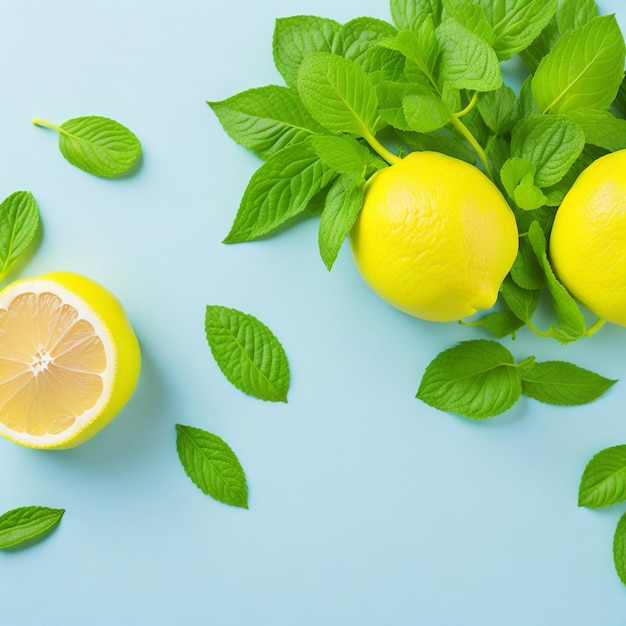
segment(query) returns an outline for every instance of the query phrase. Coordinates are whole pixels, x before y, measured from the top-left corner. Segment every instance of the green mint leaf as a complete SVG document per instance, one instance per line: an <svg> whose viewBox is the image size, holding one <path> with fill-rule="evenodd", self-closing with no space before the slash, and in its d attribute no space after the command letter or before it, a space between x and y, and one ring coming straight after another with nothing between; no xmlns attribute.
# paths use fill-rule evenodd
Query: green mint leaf
<svg viewBox="0 0 626 626"><path fill-rule="evenodd" d="M531 224L528 233L528 239L537 258L545 274L547 286L549 291L560 328L561 333L557 333L558 340L564 343L578 339L586 330L584 317L576 302L566 289L557 279L549 263L546 252L546 237L540 225L536 221Z"/></svg>
<svg viewBox="0 0 626 626"><path fill-rule="evenodd" d="M537 258L527 237L520 238L518 253L510 272L511 279L520 287L529 290L539 290L546 286L546 281L544 271Z"/></svg>
<svg viewBox="0 0 626 626"><path fill-rule="evenodd" d="M440 152L467 162L473 164L476 162L476 153L465 143L459 142L456 138L434 134L410 132L399 132L398 135L412 150Z"/></svg>
<svg viewBox="0 0 626 626"><path fill-rule="evenodd" d="M558 207L573 184L582 171L592 163L598 156L591 154L591 146L588 145L563 178L556 184L542 189L546 195L546 201L549 206Z"/></svg>
<svg viewBox="0 0 626 626"><path fill-rule="evenodd" d="M479 4L475 4L466 0L443 0L443 5L446 17L452 18L472 32L486 41L491 45L494 43L495 36L491 25L487 19L484 10Z"/></svg>
<svg viewBox="0 0 626 626"><path fill-rule="evenodd" d="M519 116L518 105L517 98L514 91L508 86L503 84L499 89L481 94L478 98L477 105L478 110L483 120L492 133L496 135L504 134L514 126Z"/></svg>
<svg viewBox="0 0 626 626"><path fill-rule="evenodd" d="M535 184L536 165L525 159L518 157L511 157L505 161L500 171L501 181L510 198L514 201L517 207L526 211L533 211L543 206L546 202L547 198L543 193Z"/></svg>
<svg viewBox="0 0 626 626"><path fill-rule="evenodd" d="M497 338L503 338L510 335L514 335L517 330L524 326L524 322L508 310L503 310L490 313L475 321L471 322L460 322L464 325L469 326L478 326L483 328Z"/></svg>
<svg viewBox="0 0 626 626"><path fill-rule="evenodd" d="M82 170L97 176L106 177L113 177L127 172L133 165L141 153L141 144L137 137L127 128L119 123L106 117L94 116L87 116L72 119L64 122L60 127L36 118L32 122L37 125L50 127L59 132L59 148L66 160Z"/></svg>
<svg viewBox="0 0 626 626"><path fill-rule="evenodd" d="M621 83L617 94L614 102L616 109L620 112L622 116L626 116L626 74Z"/></svg>
<svg viewBox="0 0 626 626"><path fill-rule="evenodd" d="M561 0L557 15L557 21L560 33L563 34L583 26L598 15L597 7L595 0Z"/></svg>
<svg viewBox="0 0 626 626"><path fill-rule="evenodd" d="M571 112L568 116L582 128L587 143L611 151L621 150L626 148L626 120L616 117L611 113L607 111L599 111L591 109L582 109Z"/></svg>
<svg viewBox="0 0 626 626"><path fill-rule="evenodd" d="M345 132L361 137L370 134L375 127L378 104L375 89L363 68L353 61L330 53L315 53L306 57L301 64L298 76L298 90L305 105L313 117L328 130Z"/></svg>
<svg viewBox="0 0 626 626"><path fill-rule="evenodd" d="M338 178L329 191L324 209L320 220L318 241L321 257L330 272L341 246L355 223L363 204L365 181L361 176L353 174L344 174Z"/></svg>
<svg viewBox="0 0 626 626"><path fill-rule="evenodd" d="M341 27L339 23L330 19L314 16L293 16L276 20L273 38L273 53L275 65L289 87L296 88L299 67L305 57L315 52L334 52Z"/></svg>
<svg viewBox="0 0 626 626"><path fill-rule="evenodd" d="M532 93L532 75L529 75L523 82L520 89L519 104L520 118L531 117L541 113Z"/></svg>
<svg viewBox="0 0 626 626"><path fill-rule="evenodd" d="M539 65L532 81L532 90L535 99L542 113L566 113L579 109L591 108L599 110L607 110L615 98L623 77L625 50L624 40L615 16L611 15L595 18L583 26L562 36Z"/></svg>
<svg viewBox="0 0 626 626"><path fill-rule="evenodd" d="M433 84L435 67L439 52L439 46L437 41L435 28L432 19L426 19L418 31L402 30L393 38L381 42L381 46L398 52L404 56L410 64L404 71L414 82L421 78L425 79L426 84Z"/></svg>
<svg viewBox="0 0 626 626"><path fill-rule="evenodd" d="M549 361L534 364L530 371L522 375L522 393L539 401L555 405L569 406L586 404L595 400L605 393L616 381L605 378L600 375L567 362L557 361Z"/></svg>
<svg viewBox="0 0 626 626"><path fill-rule="evenodd" d="M333 182L335 181L338 175L336 173L329 181L329 183L312 197L307 205L306 210L309 214L314 215L319 217L322 213L326 203L326 199Z"/></svg>
<svg viewBox="0 0 626 626"><path fill-rule="evenodd" d="M13 509L0 516L0 549L6 549L41 536L56 526L60 521L65 511L64 509L56 509L40 506L26 506Z"/></svg>
<svg viewBox="0 0 626 626"><path fill-rule="evenodd" d="M427 87L423 87L418 92L406 96L403 100L403 110L409 129L418 132L429 132L437 130L446 125L452 119L452 113L440 97Z"/></svg>
<svg viewBox="0 0 626 626"><path fill-rule="evenodd" d="M412 93L426 88L425 86L413 83L390 81L385 80L376 85L376 90L378 102L378 112L382 120L397 130L410 130L409 124L406 118L403 103L405 97Z"/></svg>
<svg viewBox="0 0 626 626"><path fill-rule="evenodd" d="M480 0L481 5L492 27L494 38L493 47L500 61L508 59L514 54L527 48L538 36L548 23L557 10L558 0Z"/></svg>
<svg viewBox="0 0 626 626"><path fill-rule="evenodd" d="M601 450L588 463L581 478L578 497L578 505L590 508L602 508L626 500L626 445L620 445Z"/></svg>
<svg viewBox="0 0 626 626"><path fill-rule="evenodd" d="M268 327L253 316L234 309L210 304L206 310L205 328L207 340L213 356L223 374L236 387L248 395L264 400L286 402L290 378L288 362L284 349L276 337Z"/></svg>
<svg viewBox="0 0 626 626"><path fill-rule="evenodd" d="M510 148L508 138L506 139L501 136L492 136L485 148L485 153L492 172L499 173L507 159L510 158ZM496 180L496 184L502 187L497 179Z"/></svg>
<svg viewBox="0 0 626 626"><path fill-rule="evenodd" d="M531 79L543 58L547 56L561 36L556 14L550 20L547 25L541 32L537 38L526 48L520 52L520 56L525 62L530 72L529 79Z"/></svg>
<svg viewBox="0 0 626 626"><path fill-rule="evenodd" d="M452 18L447 18L437 27L436 34L441 50L439 71L441 79L456 89L465 89L482 92L498 89L502 84L502 76L497 56L493 49L486 41L469 30Z"/></svg>
<svg viewBox="0 0 626 626"><path fill-rule="evenodd" d="M500 292L505 302L514 315L525 323L531 319L534 314L539 302L540 290L530 290L521 288L513 281L511 277L506 277L500 288Z"/></svg>
<svg viewBox="0 0 626 626"><path fill-rule="evenodd" d="M338 49L337 53L362 65L366 60L368 51L374 46L380 42L396 35L397 29L387 22L382 20L369 17L359 17L348 22L341 26L338 36L337 43Z"/></svg>
<svg viewBox="0 0 626 626"><path fill-rule="evenodd" d="M437 24L441 19L442 7L441 0L390 0L390 6L391 14L394 22L399 30L416 30L430 14Z"/></svg>
<svg viewBox="0 0 626 626"><path fill-rule="evenodd" d="M237 457L228 444L219 437L213 434L198 428L177 424L177 436L176 445L179 458L185 472L192 481L202 492L223 503L247 509L248 505L248 497L246 477L243 469Z"/></svg>
<svg viewBox="0 0 626 626"><path fill-rule="evenodd" d="M241 203L230 232L224 240L225 244L252 240L268 233L306 210L308 204L315 194L323 188L334 174L320 160L311 142L305 142L285 148L271 156L253 175L244 193Z"/></svg>
<svg viewBox="0 0 626 626"><path fill-rule="evenodd" d="M38 231L40 220L38 206L32 194L26 191L20 191L10 194L0 205L0 281L4 278L12 266L28 248L33 241Z"/></svg>
<svg viewBox="0 0 626 626"><path fill-rule="evenodd" d="M535 186L533 174L524 176L515 190L514 195L515 202L518 207L526 211L533 211L545 205L547 199L542 190Z"/></svg>
<svg viewBox="0 0 626 626"><path fill-rule="evenodd" d="M567 117L559 115L539 115L520 120L512 130L511 143L511 155L533 163L536 167L534 184L541 188L557 183L567 172L580 155L585 145L585 136L583 131L577 123Z"/></svg>
<svg viewBox="0 0 626 626"><path fill-rule="evenodd" d="M250 89L219 102L208 102L224 129L234 141L257 154L264 159L287 146L298 143L313 135L322 134L326 132L311 116L305 108L296 92L286 87L270 85L265 87Z"/></svg>
<svg viewBox="0 0 626 626"><path fill-rule="evenodd" d="M345 135L340 136L322 136L318 137L313 140L313 145L319 157L324 165L337 172L343 174L354 174L363 177L367 167L371 162L372 155L368 148L364 146L351 136Z"/></svg>
<svg viewBox="0 0 626 626"><path fill-rule="evenodd" d="M624 585L626 585L626 514L624 514L619 521L615 532L613 544L613 550L614 562L617 574Z"/></svg>
<svg viewBox="0 0 626 626"><path fill-rule="evenodd" d="M375 86L384 81L394 81L405 80L405 72L406 60L404 56L397 51L385 47L381 44L371 47L365 54L360 64L366 72Z"/></svg>
<svg viewBox="0 0 626 626"><path fill-rule="evenodd" d="M512 356L508 350L495 341L483 340L471 340L459 344L439 354L427 367L416 397L435 408L474 419L482 419L500 414L513 406L521 394L521 380Z"/></svg>

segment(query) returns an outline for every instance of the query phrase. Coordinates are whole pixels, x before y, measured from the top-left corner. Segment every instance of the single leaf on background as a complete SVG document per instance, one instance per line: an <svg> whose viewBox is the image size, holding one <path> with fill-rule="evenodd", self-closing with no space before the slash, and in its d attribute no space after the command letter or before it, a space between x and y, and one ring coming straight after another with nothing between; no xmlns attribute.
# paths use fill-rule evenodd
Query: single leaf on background
<svg viewBox="0 0 626 626"><path fill-rule="evenodd" d="M542 113L566 113L579 109L591 108L599 110L607 110L615 98L623 77L625 50L624 40L614 14L595 18L583 26L564 35L558 40L547 56L543 58L532 80L532 93Z"/></svg>
<svg viewBox="0 0 626 626"><path fill-rule="evenodd" d="M503 310L490 313L477 320L470 322L460 322L464 325L469 326L477 326L483 328L496 338L503 338L510 335L514 335L517 330L524 326L524 322L517 317L511 310Z"/></svg>
<svg viewBox="0 0 626 626"><path fill-rule="evenodd" d="M40 218L38 206L35 199L31 193L26 191L17 191L8 196L0 205L0 281L4 278L12 266L27 249L33 241L39 228Z"/></svg>
<svg viewBox="0 0 626 626"><path fill-rule="evenodd" d="M6 549L36 538L42 535L53 528L60 522L65 510L39 506L26 506L13 509L0 516L0 549Z"/></svg>
<svg viewBox="0 0 626 626"><path fill-rule="evenodd" d="M513 127L516 122L519 115L517 99L514 91L508 86L503 84L499 89L492 91L480 94L477 101L477 108L486 125L494 134L499 135L505 133Z"/></svg>
<svg viewBox="0 0 626 626"><path fill-rule="evenodd" d="M324 164L331 169L341 174L353 174L363 176L367 167L371 164L372 159L372 155L369 149L361 144L355 139L347 134L340 136L321 136L314 139L313 142L314 147L319 157Z"/></svg>
<svg viewBox="0 0 626 626"><path fill-rule="evenodd" d="M403 109L406 121L409 127L408 130L425 133L437 130L446 125L452 119L452 113L440 97L430 89L424 87L417 92L405 96L403 100Z"/></svg>
<svg viewBox="0 0 626 626"><path fill-rule="evenodd" d="M557 10L558 0L479 0L481 5L492 27L494 38L493 47L500 61L507 60L514 54L523 50L532 43L546 26Z"/></svg>
<svg viewBox="0 0 626 626"><path fill-rule="evenodd" d="M559 325L559 327L551 329L558 339L564 343L575 340L584 334L586 328L584 317L576 302L566 289L557 279L548 260L546 250L546 236L537 221L531 224L528 233L528 238L532 248L544 272L548 289L550 293L552 301Z"/></svg>
<svg viewBox="0 0 626 626"><path fill-rule="evenodd" d="M578 505L590 508L602 508L626 500L626 445L618 445L600 451L590 460L585 469L581 478L578 497Z"/></svg>
<svg viewBox="0 0 626 626"><path fill-rule="evenodd" d="M424 19L431 15L436 24L440 21L442 9L442 4L441 0L390 0L390 6L391 14L394 22L399 30L415 30L420 26Z"/></svg>
<svg viewBox="0 0 626 626"><path fill-rule="evenodd" d="M626 585L626 513L620 519L616 528L613 543L613 554L616 571L623 584Z"/></svg>
<svg viewBox="0 0 626 626"><path fill-rule="evenodd" d="M539 401L555 405L570 406L586 404L598 399L617 381L608 379L594 372L579 367L571 363L560 361L537 362L522 378L522 393Z"/></svg>
<svg viewBox="0 0 626 626"><path fill-rule="evenodd" d="M474 419L483 419L497 415L512 407L521 395L521 380L511 353L498 342L487 340L470 340L458 344L454 347L440 353L427 367L420 384L416 397L437 409L454 413Z"/></svg>
<svg viewBox="0 0 626 626"><path fill-rule="evenodd" d="M572 111L568 116L582 128L587 143L611 151L621 150L626 148L626 120L615 117L610 111L599 111L591 109L580 110Z"/></svg>
<svg viewBox="0 0 626 626"><path fill-rule="evenodd" d="M268 233L304 211L310 201L330 180L335 174L320 161L311 141L287 147L271 156L253 175L243 195L240 206L230 231L223 242L232 243L252 240Z"/></svg>
<svg viewBox="0 0 626 626"><path fill-rule="evenodd" d="M436 29L437 40L441 49L439 72L441 79L456 89L465 89L482 92L498 89L502 84L502 76L498 60L494 51L485 40L476 35L452 18L446 18Z"/></svg>
<svg viewBox="0 0 626 626"><path fill-rule="evenodd" d="M500 288L500 292L505 302L514 315L524 322L530 321L534 314L539 302L540 293L539 290L529 290L521 288L513 281L511 277L506 277Z"/></svg>
<svg viewBox="0 0 626 626"><path fill-rule="evenodd" d="M355 223L363 204L365 181L361 176L350 174L344 174L338 178L329 191L324 209L320 220L318 241L321 257L330 272L341 246Z"/></svg>
<svg viewBox="0 0 626 626"><path fill-rule="evenodd" d="M301 63L298 75L298 90L305 105L313 117L328 130L346 132L361 138L372 133L376 123L378 103L375 90L368 76L360 65L348 59L329 53L317 53L308 55Z"/></svg>
<svg viewBox="0 0 626 626"><path fill-rule="evenodd" d="M213 434L198 428L176 424L177 434L176 447L183 468L190 479L202 492L223 503L247 509L248 505L247 498L247 485L245 473L236 455L224 440Z"/></svg>
<svg viewBox="0 0 626 626"><path fill-rule="evenodd" d="M583 26L597 16L598 12L595 0L561 0L557 15L557 21L560 33L563 34Z"/></svg>
<svg viewBox="0 0 626 626"><path fill-rule="evenodd" d="M362 65L367 56L367 52L374 46L384 40L394 36L397 32L397 29L387 22L379 19L368 17L358 17L342 25L338 34L336 48L335 52Z"/></svg>
<svg viewBox="0 0 626 626"><path fill-rule="evenodd" d="M341 25L337 22L330 19L314 16L301 16L277 18L273 36L273 54L276 67L289 87L296 88L297 82L298 70L303 59L311 53L322 52L334 52Z"/></svg>
<svg viewBox="0 0 626 626"><path fill-rule="evenodd" d="M234 141L257 154L264 159L283 148L302 141L316 134L324 134L328 132L314 120L305 108L296 92L286 87L271 85L263 87L247 90L222 101L206 103L211 107L224 129Z"/></svg>
<svg viewBox="0 0 626 626"><path fill-rule="evenodd" d="M555 184L564 176L583 151L585 144L585 136L583 131L577 123L565 116L557 115L539 115L522 119L514 126L511 136L511 155L525 160L536 165L536 171L534 181L535 185L541 188Z"/></svg>
<svg viewBox="0 0 626 626"><path fill-rule="evenodd" d="M494 44L495 35L482 7L478 4L464 0L443 0L443 6L446 17L452 18L483 39L490 45Z"/></svg>
<svg viewBox="0 0 626 626"><path fill-rule="evenodd" d="M138 138L127 128L121 124L108 118L99 116L85 116L71 119L58 126L37 118L32 121L35 125L46 126L59 132L59 148L66 160L82 170L97 176L106 177L113 177L127 172L136 161L141 153L142 147Z"/></svg>
<svg viewBox="0 0 626 626"><path fill-rule="evenodd" d="M284 349L277 338L267 326L253 316L232 308L214 305L210 305L206 307L205 328L207 340L213 356L218 366L229 382L245 393L262 400L286 403L290 379L289 365Z"/></svg>

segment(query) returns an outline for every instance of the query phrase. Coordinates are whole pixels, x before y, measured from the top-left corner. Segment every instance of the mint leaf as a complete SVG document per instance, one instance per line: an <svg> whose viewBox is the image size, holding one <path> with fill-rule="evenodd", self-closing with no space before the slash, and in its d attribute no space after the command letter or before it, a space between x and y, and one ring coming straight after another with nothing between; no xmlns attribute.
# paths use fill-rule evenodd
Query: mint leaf
<svg viewBox="0 0 626 626"><path fill-rule="evenodd" d="M626 585L626 513L621 518L617 526L614 537L613 546L613 550L614 562L617 574L624 585Z"/></svg>
<svg viewBox="0 0 626 626"><path fill-rule="evenodd" d="M322 134L326 132L309 114L295 91L281 86L270 85L265 87L247 90L220 102L208 102L224 129L234 141L251 150L264 159L287 146L298 143L315 134Z"/></svg>
<svg viewBox="0 0 626 626"><path fill-rule="evenodd" d="M205 328L208 343L214 358L222 372L233 385L245 393L263 400L287 402L287 395L290 378L288 362L283 347L269 328L253 316L231 308L214 305L206 308Z"/></svg>
<svg viewBox="0 0 626 626"><path fill-rule="evenodd" d="M620 445L601 450L588 463L581 478L578 497L578 505L590 508L602 508L626 500L626 445Z"/></svg>
<svg viewBox="0 0 626 626"><path fill-rule="evenodd" d="M581 128L572 120L564 116L556 115L538 115L520 120L513 129L511 137L511 155L525 160L536 165L536 171L534 181L535 185L541 188L557 183L567 172L580 155L585 145L585 135Z"/></svg>
<svg viewBox="0 0 626 626"><path fill-rule="evenodd" d="M6 549L39 537L56 526L59 522L65 511L64 509L56 509L40 506L26 506L10 510L0 516L0 549Z"/></svg>
<svg viewBox="0 0 626 626"><path fill-rule="evenodd" d="M434 73L439 53L439 46L433 21L429 18L420 25L418 33L407 29L400 31L394 38L383 41L380 45L391 50L395 50L404 56L408 62L405 72L409 80L415 82L420 78L426 78L426 84L435 85Z"/></svg>
<svg viewBox="0 0 626 626"><path fill-rule="evenodd" d="M500 172L501 180L509 197L514 200L517 206L522 209L528 211L534 210L542 206L546 201L545 195L534 185L536 169L535 164L525 159L518 157L510 157L503 165Z"/></svg>
<svg viewBox="0 0 626 626"><path fill-rule="evenodd" d="M364 62L367 57L367 52L374 46L384 40L394 36L398 32L392 25L385 21L369 17L359 17L348 22L341 26L338 36L337 43L338 48L337 53L360 64Z"/></svg>
<svg viewBox="0 0 626 626"><path fill-rule="evenodd" d="M11 194L0 204L0 281L4 278L12 266L32 243L38 231L40 220L38 206L32 194L26 191L19 191Z"/></svg>
<svg viewBox="0 0 626 626"><path fill-rule="evenodd" d="M399 132L398 135L412 150L440 152L467 162L474 165L476 158L476 154L467 144L460 142L455 138L434 133L433 134L412 132Z"/></svg>
<svg viewBox="0 0 626 626"><path fill-rule="evenodd" d="M618 118L608 111L599 111L591 109L582 109L571 112L568 116L580 126L584 133L586 142L589 144L603 148L610 151L616 151L626 148L626 120Z"/></svg>
<svg viewBox="0 0 626 626"><path fill-rule="evenodd" d="M532 93L532 75L529 75L523 82L520 89L519 104L520 114L520 118L529 117L537 115L540 115L540 111Z"/></svg>
<svg viewBox="0 0 626 626"><path fill-rule="evenodd" d="M435 408L475 419L482 419L497 415L512 407L521 395L521 380L512 356L508 350L495 341L483 340L469 340L461 343L441 353L427 366L416 397Z"/></svg>
<svg viewBox="0 0 626 626"><path fill-rule="evenodd" d="M520 52L520 56L525 62L528 67L530 74L528 78L531 79L543 58L547 56L561 36L561 33L559 29L556 14L555 14L538 36L530 45Z"/></svg>
<svg viewBox="0 0 626 626"><path fill-rule="evenodd" d="M334 52L341 27L339 23L330 19L314 16L293 16L276 20L273 38L273 54L276 67L289 87L296 88L299 67L304 58L310 54L318 52Z"/></svg>
<svg viewBox="0 0 626 626"><path fill-rule="evenodd" d="M514 335L517 330L524 326L524 322L508 310L503 310L490 313L475 321L471 322L460 322L466 326L478 326L483 328L497 338L503 338L509 335Z"/></svg>
<svg viewBox="0 0 626 626"><path fill-rule="evenodd" d="M537 222L533 222L529 229L528 238L532 248L545 274L547 286L549 291L560 328L554 330L563 332L557 333L559 341L565 343L576 340L584 333L586 327L584 317L579 307L563 285L557 279L549 263L546 252L546 239L543 231Z"/></svg>
<svg viewBox="0 0 626 626"><path fill-rule="evenodd" d="M502 84L502 75L496 54L486 41L469 30L452 18L447 18L437 27L436 34L441 50L439 71L441 79L456 89L467 89L481 92L498 89Z"/></svg>
<svg viewBox="0 0 626 626"><path fill-rule="evenodd" d="M403 100L403 110L409 129L419 132L428 132L437 130L447 124L452 119L452 113L440 97L427 87L422 87L419 92L407 95Z"/></svg>
<svg viewBox="0 0 626 626"><path fill-rule="evenodd" d="M567 113L578 109L591 108L599 110L606 110L614 100L622 80L625 54L624 40L615 16L611 15L595 18L583 26L564 35L559 39L547 56L543 58L532 80L532 93L542 113Z"/></svg>
<svg viewBox="0 0 626 626"><path fill-rule="evenodd" d="M443 5L446 17L452 18L457 22L463 25L469 30L483 39L491 45L494 41L495 37L492 27L486 17L484 10L479 4L475 4L466 0L443 0Z"/></svg>
<svg viewBox="0 0 626 626"><path fill-rule="evenodd" d="M363 177L367 168L372 162L373 156L369 150L352 137L347 135L341 136L321 136L314 139L313 144L318 155L324 165L339 173L346 174L354 174Z"/></svg>
<svg viewBox="0 0 626 626"><path fill-rule="evenodd" d="M567 362L559 361L550 361L546 362L535 363L528 373L522 375L522 393L542 402L557 405L580 405L589 403L595 400L605 393L616 381L605 378L600 375Z"/></svg>
<svg viewBox="0 0 626 626"><path fill-rule="evenodd" d="M524 237L520 239L518 253L510 272L511 279L520 287L529 290L539 290L546 286L545 273L537 258L527 237Z"/></svg>
<svg viewBox="0 0 626 626"><path fill-rule="evenodd" d="M328 269L332 268L342 244L355 223L363 204L365 181L361 176L350 174L344 174L338 178L329 191L320 221L318 238L321 257Z"/></svg>
<svg viewBox="0 0 626 626"><path fill-rule="evenodd" d="M298 90L305 105L313 117L328 130L345 132L361 137L370 134L374 128L377 116L377 99L375 90L367 74L356 62L328 53L316 53L306 57L301 64L298 76Z"/></svg>
<svg viewBox="0 0 626 626"><path fill-rule="evenodd" d="M305 210L309 202L330 180L335 174L322 164L311 142L306 142L287 147L271 156L253 175L245 191L231 230L225 239L225 244L252 240L270 232Z"/></svg>
<svg viewBox="0 0 626 626"><path fill-rule="evenodd" d="M500 135L505 133L513 127L519 115L517 99L514 91L508 86L503 84L499 89L481 94L478 98L476 106L483 120L492 133L496 135Z"/></svg>
<svg viewBox="0 0 626 626"><path fill-rule="evenodd" d="M442 7L441 0L390 0L390 6L391 14L394 22L399 30L413 30L419 28L424 19L429 15L433 16L434 21L438 23L441 17Z"/></svg>
<svg viewBox="0 0 626 626"><path fill-rule="evenodd" d="M248 509L247 494L247 484L244 471L236 455L224 440L213 434L198 428L177 424L177 436L176 445L180 461L186 473L195 485L204 493L223 503Z"/></svg>
<svg viewBox="0 0 626 626"><path fill-rule="evenodd" d="M537 290L530 290L521 288L508 276L503 282L500 288L500 293L507 305L514 315L524 322L531 320L539 303L540 292Z"/></svg>
<svg viewBox="0 0 626 626"><path fill-rule="evenodd" d="M405 79L405 71L406 61L405 57L396 51L385 47L381 44L371 47L365 54L360 64L366 72L375 86L384 81L396 81Z"/></svg>
<svg viewBox="0 0 626 626"><path fill-rule="evenodd" d="M97 176L106 177L113 177L127 172L133 165L141 153L141 144L137 137L127 128L115 121L105 117L95 116L86 116L69 120L58 126L36 118L32 122L40 126L46 126L59 132L59 147L62 154L70 163L87 172Z"/></svg>
<svg viewBox="0 0 626 626"><path fill-rule="evenodd" d="M561 0L557 16L557 21L561 35L583 26L598 15L597 7L595 0Z"/></svg>
<svg viewBox="0 0 626 626"><path fill-rule="evenodd" d="M548 23L557 10L558 0L480 0L481 5L492 27L494 38L493 47L500 61L508 59L514 54L523 50L533 42Z"/></svg>

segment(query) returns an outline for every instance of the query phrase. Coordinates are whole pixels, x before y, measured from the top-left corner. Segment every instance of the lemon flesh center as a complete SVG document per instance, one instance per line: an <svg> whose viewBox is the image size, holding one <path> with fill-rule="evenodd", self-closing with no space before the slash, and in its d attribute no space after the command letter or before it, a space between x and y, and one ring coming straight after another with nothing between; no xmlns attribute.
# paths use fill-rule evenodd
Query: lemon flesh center
<svg viewBox="0 0 626 626"><path fill-rule="evenodd" d="M108 365L110 361L110 349L96 329L97 319L89 320L79 312L80 305L74 306L50 291L28 291L17 295L0 309L0 422L6 429L30 437L56 436L80 429L98 410L111 387Z"/></svg>

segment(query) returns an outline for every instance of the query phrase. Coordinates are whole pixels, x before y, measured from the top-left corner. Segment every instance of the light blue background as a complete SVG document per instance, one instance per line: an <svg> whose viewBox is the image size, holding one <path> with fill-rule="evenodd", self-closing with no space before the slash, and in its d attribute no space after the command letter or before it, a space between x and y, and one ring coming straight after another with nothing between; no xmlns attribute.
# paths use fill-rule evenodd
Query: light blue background
<svg viewBox="0 0 626 626"><path fill-rule="evenodd" d="M626 442L626 380L590 407L554 408L526 399L501 418L475 423L433 410L414 398L423 369L437 352L481 333L452 324L434 325L404 316L378 299L358 277L346 246L330 275L318 257L315 219L268 240L231 246L222 245L257 159L229 139L206 104L251 87L281 81L272 64L271 39L275 17L314 13L344 21L363 14L389 19L387 0L274 0L80 1L4 0L1 9L0 197L22 188L33 191L41 207L45 236L22 276L60 269L79 271L105 284L123 301L143 346L144 364L137 393L116 421L90 442L70 451L35 451L0 440L0 510L33 504L67 508L59 529L32 548L0 553L0 622L3 626L148 624L428 626L621 626L626 623L626 591L613 571L611 539L624 505L597 512L576 506L578 479L588 459L602 448ZM264 403L233 389L215 365L203 336L206 304L232 306L256 315L277 333L288 353L293 376L288 405ZM109 116L129 126L143 140L143 168L133 178L111 181L90 176L69 165L58 153L55 133L30 125L34 115L55 122L90 113ZM176 422L202 427L226 439L238 455L249 479L250 511L231 508L206 497L186 478L175 451ZM626 330L608 326L592 339L566 347L521 332L516 342L505 341L518 358L565 359L625 380ZM626 29L626 10L620 2L600 2L603 12L616 11Z"/></svg>

